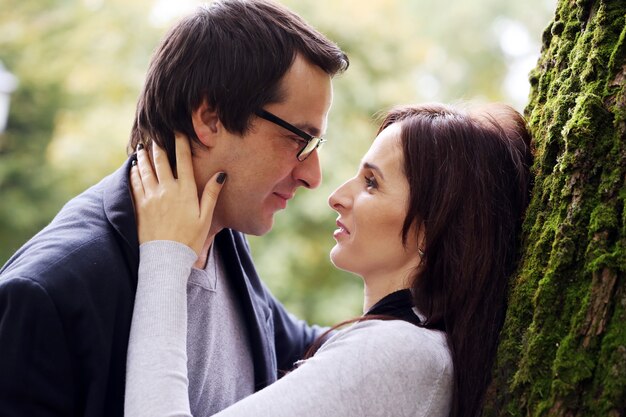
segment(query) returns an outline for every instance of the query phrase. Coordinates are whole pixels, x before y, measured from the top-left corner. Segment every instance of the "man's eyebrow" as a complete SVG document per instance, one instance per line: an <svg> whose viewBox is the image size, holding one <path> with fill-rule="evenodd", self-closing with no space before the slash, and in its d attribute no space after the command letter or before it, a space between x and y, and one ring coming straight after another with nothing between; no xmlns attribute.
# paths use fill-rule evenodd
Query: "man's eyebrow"
<svg viewBox="0 0 626 417"><path fill-rule="evenodd" d="M300 124L294 124L294 126L303 131L314 137L320 137L321 132L320 129L314 126L307 123L304 123Z"/></svg>
<svg viewBox="0 0 626 417"><path fill-rule="evenodd" d="M384 181L384 176L381 169L376 165L368 162L363 162L362 167L363 165L363 168L372 170L377 172Z"/></svg>

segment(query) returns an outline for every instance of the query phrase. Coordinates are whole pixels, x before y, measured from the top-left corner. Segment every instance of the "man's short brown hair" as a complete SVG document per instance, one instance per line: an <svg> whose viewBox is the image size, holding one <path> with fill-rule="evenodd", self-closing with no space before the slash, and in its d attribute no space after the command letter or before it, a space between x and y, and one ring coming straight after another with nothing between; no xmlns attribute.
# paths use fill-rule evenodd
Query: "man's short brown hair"
<svg viewBox="0 0 626 417"><path fill-rule="evenodd" d="M227 130L244 135L255 111L272 102L279 102L281 98L280 81L291 65L296 55L300 54L332 76L344 71L350 65L346 54L335 44L305 22L297 15L279 4L265 0L222 0L200 8L193 14L183 19L170 30L154 53L143 88L138 101L136 115L129 144L129 153L141 142L148 144L152 139L166 150L173 164L174 160L174 131L181 132L193 141L198 142L190 116L206 99L208 104L217 111L218 117Z"/></svg>

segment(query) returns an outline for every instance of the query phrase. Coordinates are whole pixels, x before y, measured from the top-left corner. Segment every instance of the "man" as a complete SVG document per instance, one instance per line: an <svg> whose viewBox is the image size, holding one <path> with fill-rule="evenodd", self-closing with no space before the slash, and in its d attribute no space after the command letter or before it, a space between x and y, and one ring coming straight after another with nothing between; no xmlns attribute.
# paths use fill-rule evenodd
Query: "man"
<svg viewBox="0 0 626 417"><path fill-rule="evenodd" d="M220 195L207 243L215 235L213 247L206 245L188 282L188 361L192 415L207 416L276 380L279 369L289 369L319 332L289 315L264 287L254 269L243 233L262 235L271 229L275 211L284 208L298 187L314 188L322 181L317 150L332 100L331 77L346 69L349 61L342 51L295 15L279 5L264 1L224 0L199 10L173 27L155 53L138 104L129 149L159 143L174 164L174 131L187 135L192 145L194 174L200 191L214 172L227 171L228 179ZM125 364L139 261L137 232L128 178L132 155L123 167L68 203L50 224L20 249L0 271L0 416L122 416ZM167 256L168 246L157 248Z"/></svg>

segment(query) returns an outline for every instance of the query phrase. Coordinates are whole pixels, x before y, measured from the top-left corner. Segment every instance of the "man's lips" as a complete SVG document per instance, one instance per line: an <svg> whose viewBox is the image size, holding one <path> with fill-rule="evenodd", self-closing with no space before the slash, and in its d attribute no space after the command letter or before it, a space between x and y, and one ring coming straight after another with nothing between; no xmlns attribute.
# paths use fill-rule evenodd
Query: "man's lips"
<svg viewBox="0 0 626 417"><path fill-rule="evenodd" d="M295 193L288 193L274 192L275 195L285 200L289 200L293 198Z"/></svg>
<svg viewBox="0 0 626 417"><path fill-rule="evenodd" d="M291 193L275 192L272 194L278 198L279 206L280 209L285 209L287 205L288 200L292 199L293 198L295 193L293 192Z"/></svg>

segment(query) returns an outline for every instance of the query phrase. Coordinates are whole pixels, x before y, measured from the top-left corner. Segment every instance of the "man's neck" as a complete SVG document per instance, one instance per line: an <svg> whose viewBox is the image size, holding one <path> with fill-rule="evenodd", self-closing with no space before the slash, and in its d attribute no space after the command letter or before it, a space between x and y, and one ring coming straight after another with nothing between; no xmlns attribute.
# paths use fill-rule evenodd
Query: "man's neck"
<svg viewBox="0 0 626 417"><path fill-rule="evenodd" d="M208 259L210 249L216 235L221 229L215 231L211 228L210 232L198 257L198 258L192 267L199 269L205 269Z"/></svg>

